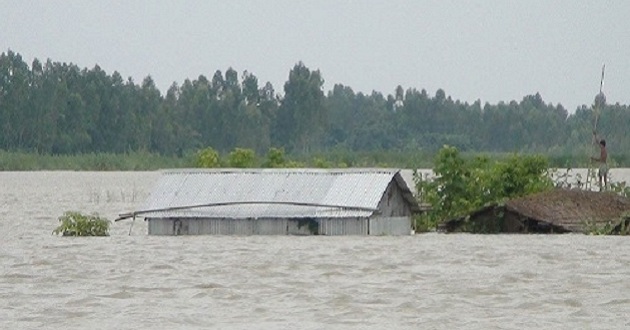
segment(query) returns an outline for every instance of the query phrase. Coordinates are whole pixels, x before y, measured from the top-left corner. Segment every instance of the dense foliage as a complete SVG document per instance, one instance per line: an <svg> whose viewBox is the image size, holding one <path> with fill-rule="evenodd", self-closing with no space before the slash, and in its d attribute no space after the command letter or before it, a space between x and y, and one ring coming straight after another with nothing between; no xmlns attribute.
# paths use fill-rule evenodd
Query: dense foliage
<svg viewBox="0 0 630 330"><path fill-rule="evenodd" d="M426 230L435 228L439 222L466 215L486 205L550 189L554 186L553 182L548 172L548 164L545 158L535 155L513 155L506 159L492 162L488 157L477 157L473 159L467 159L461 156L457 148L445 146L438 153L435 160L433 169L434 177L424 177L416 175L416 186L420 200L431 205L431 210L420 216L417 222L417 230Z"/></svg>
<svg viewBox="0 0 630 330"><path fill-rule="evenodd" d="M60 225L52 232L55 234L65 236L109 236L109 230L110 222L107 220L96 215L85 215L78 212L68 211L59 218Z"/></svg>
<svg viewBox="0 0 630 330"><path fill-rule="evenodd" d="M217 151L210 147L197 151L195 162L196 167L207 168L227 167L236 168L283 168L314 167L326 168L335 167L342 167L330 162L324 162L319 158L314 158L311 162L307 163L300 162L293 160L287 158L283 149L274 148L270 148L265 157L259 157L254 150L245 148L236 148L228 154L222 157Z"/></svg>
<svg viewBox="0 0 630 330"><path fill-rule="evenodd" d="M172 84L163 95L149 76L137 85L131 78L125 80L117 71L110 75L97 66L89 69L49 60L43 63L36 59L29 65L14 51L0 53L0 150L54 155L135 153L141 152L182 158L208 146L221 153L228 153L238 148L250 149L263 156L271 148L284 148L287 154L297 158L319 153L338 154L382 152L433 154L444 144L452 145L464 152L512 152L543 153L569 159L574 156L585 162L592 151L591 140L594 112L590 106L580 106L571 116L563 106L545 103L539 94L525 96L522 100L496 104L466 103L453 100L441 89L432 96L425 91L397 86L392 95L355 93L349 86L336 85L326 95L323 90L323 75L299 62L291 69L281 95L270 83L260 84L256 76L246 71L239 75L233 68L213 73L211 78L201 75L196 79ZM612 156L619 164L630 161L621 151L630 149L630 109L625 105L607 105L602 101L598 129L609 141ZM353 166L350 161L333 161Z"/></svg>

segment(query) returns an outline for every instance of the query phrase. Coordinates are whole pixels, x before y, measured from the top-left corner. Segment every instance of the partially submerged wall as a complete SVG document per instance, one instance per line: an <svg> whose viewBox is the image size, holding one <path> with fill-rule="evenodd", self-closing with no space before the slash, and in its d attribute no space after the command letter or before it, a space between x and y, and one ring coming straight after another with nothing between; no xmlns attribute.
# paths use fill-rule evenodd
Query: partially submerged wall
<svg viewBox="0 0 630 330"><path fill-rule="evenodd" d="M330 235L409 235L411 231L411 217L379 217L377 218L327 218L253 219L226 219L204 218L147 218L149 235Z"/></svg>

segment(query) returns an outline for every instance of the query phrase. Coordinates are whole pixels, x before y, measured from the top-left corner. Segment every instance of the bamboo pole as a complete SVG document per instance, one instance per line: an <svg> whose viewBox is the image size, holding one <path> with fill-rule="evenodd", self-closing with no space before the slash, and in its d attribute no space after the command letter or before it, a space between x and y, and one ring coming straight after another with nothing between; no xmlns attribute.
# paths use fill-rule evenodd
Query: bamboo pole
<svg viewBox="0 0 630 330"><path fill-rule="evenodd" d="M598 142L596 138L596 135L599 117L600 111L600 104L602 99L605 68L605 63L602 67L599 92L595 100L594 108L594 112L593 135L591 140L592 150L597 153L597 148ZM593 168L593 164L592 155L589 155L589 167L587 173L587 178L585 186L586 190L592 190L592 185L591 180L596 177L595 169Z"/></svg>

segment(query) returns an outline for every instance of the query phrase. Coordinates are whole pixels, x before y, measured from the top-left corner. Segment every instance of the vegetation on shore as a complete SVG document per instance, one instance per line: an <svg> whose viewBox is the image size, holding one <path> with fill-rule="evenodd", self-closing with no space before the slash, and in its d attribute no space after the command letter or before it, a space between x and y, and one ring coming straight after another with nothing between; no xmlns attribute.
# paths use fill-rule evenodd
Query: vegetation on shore
<svg viewBox="0 0 630 330"><path fill-rule="evenodd" d="M8 152L0 150L0 171L29 171L52 170L85 171L132 171L155 170L163 168L171 168L190 167L192 157L176 157L164 156L143 152L133 152L121 154L103 153L91 153L72 155L56 155L20 152Z"/></svg>
<svg viewBox="0 0 630 330"><path fill-rule="evenodd" d="M271 148L264 154L256 154L253 149L237 148L227 153L221 154L213 148L209 147L180 157L176 156L166 156L144 152L131 152L123 154L97 153L70 155L48 155L33 153L0 151L0 171L27 171L50 170L93 171L144 171L168 168L219 167L242 167L261 168L284 167L313 167L317 168L376 167L407 168L430 168L432 163L431 156L420 153L405 153L392 151L378 152L345 152L339 151L321 152L293 157L289 157L282 148Z"/></svg>
<svg viewBox="0 0 630 330"><path fill-rule="evenodd" d="M240 148L221 154L215 149L209 147L179 156L173 155L169 156L146 152L108 153L91 153L67 155L55 155L18 151L10 152L0 150L0 171L31 171L54 170L83 171L147 171L168 168L214 167L256 167L260 168L279 167L305 167L328 168L362 167L417 168L433 168L437 153L389 151L369 151L359 152L339 150L292 156L286 154L283 148L270 148L266 153L258 154L251 149ZM544 156L551 168L589 167L588 161L567 156ZM462 159L471 160L479 157L499 161L512 157L514 153L459 152ZM216 153L214 161L206 159L199 163L200 153L210 151ZM630 167L630 163L621 163L613 158L611 167ZM248 163L244 164L234 158L249 157Z"/></svg>

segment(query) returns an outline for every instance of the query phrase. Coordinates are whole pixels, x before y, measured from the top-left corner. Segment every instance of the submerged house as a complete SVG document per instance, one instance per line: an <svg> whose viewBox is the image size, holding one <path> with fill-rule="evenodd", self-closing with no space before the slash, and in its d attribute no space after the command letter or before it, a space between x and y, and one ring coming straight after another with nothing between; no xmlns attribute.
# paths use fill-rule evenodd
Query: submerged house
<svg viewBox="0 0 630 330"><path fill-rule="evenodd" d="M190 169L186 170L168 170L163 172L150 196L141 210L124 215L119 218L142 217L148 222L149 235L364 235L409 235L411 231L412 215L420 211L418 203L398 170L378 169Z"/></svg>
<svg viewBox="0 0 630 330"><path fill-rule="evenodd" d="M623 224L624 228L628 226L630 207L630 199L621 196L611 192L597 192L574 189L556 189L549 191L509 200L502 204L495 204L484 207L466 216L445 222L440 229L447 232L459 232L463 231L487 233L565 233L572 232L587 233L598 228L607 228L612 232L619 232Z"/></svg>

